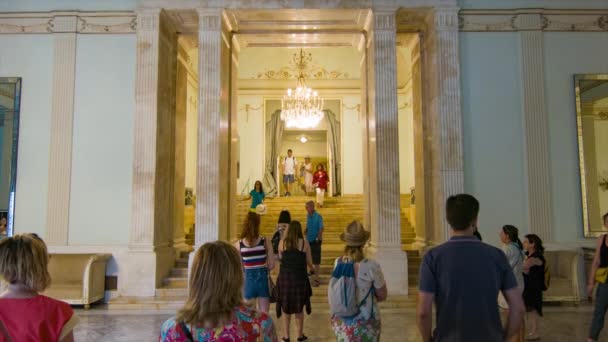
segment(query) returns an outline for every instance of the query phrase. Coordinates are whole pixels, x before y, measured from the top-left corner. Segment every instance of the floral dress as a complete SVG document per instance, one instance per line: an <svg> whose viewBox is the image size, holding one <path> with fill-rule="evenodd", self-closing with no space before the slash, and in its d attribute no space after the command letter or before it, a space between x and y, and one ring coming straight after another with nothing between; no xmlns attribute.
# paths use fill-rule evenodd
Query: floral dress
<svg viewBox="0 0 608 342"><path fill-rule="evenodd" d="M338 342L371 342L380 340L381 325L380 314L374 291L372 292L360 307L360 313L353 318L346 319L333 315L331 318L331 324ZM385 284L384 276L379 264L372 260L364 259L359 265L356 282L357 290L357 299L359 304L366 296L372 286L376 289L382 288Z"/></svg>
<svg viewBox="0 0 608 342"><path fill-rule="evenodd" d="M187 323L187 326L195 341L240 342L252 342L256 341L265 342L277 342L277 337L272 318L266 314L244 306L238 306L233 312L233 317L231 322L220 326L214 329L198 327ZM174 317L164 322L161 327L161 331L159 341L164 342L179 342L188 341L186 335Z"/></svg>

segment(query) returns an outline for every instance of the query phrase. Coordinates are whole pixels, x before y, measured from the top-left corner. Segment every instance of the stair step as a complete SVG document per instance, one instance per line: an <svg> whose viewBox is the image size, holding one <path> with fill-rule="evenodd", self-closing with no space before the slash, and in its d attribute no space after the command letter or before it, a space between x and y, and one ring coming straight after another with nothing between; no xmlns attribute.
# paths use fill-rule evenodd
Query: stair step
<svg viewBox="0 0 608 342"><path fill-rule="evenodd" d="M165 287L172 288L186 288L188 285L188 281L187 277L168 277L163 280L163 284Z"/></svg>
<svg viewBox="0 0 608 342"><path fill-rule="evenodd" d="M188 276L188 268L186 267L181 267L179 268L173 268L170 273L170 277L175 278L179 277L180 278L187 278Z"/></svg>

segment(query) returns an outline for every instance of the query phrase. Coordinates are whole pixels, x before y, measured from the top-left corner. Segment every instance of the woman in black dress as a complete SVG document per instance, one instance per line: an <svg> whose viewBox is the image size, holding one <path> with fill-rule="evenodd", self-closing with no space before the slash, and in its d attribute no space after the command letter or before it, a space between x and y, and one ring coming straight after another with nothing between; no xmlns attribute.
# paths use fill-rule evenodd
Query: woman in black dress
<svg viewBox="0 0 608 342"><path fill-rule="evenodd" d="M526 337L526 341L531 341L540 340L538 324L539 315L542 317L542 308L543 294L545 282L544 277L545 260L543 255L544 249L541 238L534 234L527 234L523 242L523 247L526 252L527 256L523 266L524 280L524 286L523 297L527 313L527 321L526 325L531 329Z"/></svg>
<svg viewBox="0 0 608 342"><path fill-rule="evenodd" d="M303 332L303 325L304 319L303 310L305 306L308 314L311 313L310 297L312 296L312 289L308 277L307 266L314 271L309 243L304 238L300 222L296 221L292 221L289 225L286 234L279 244L279 255L281 262L280 270L277 282L278 297L276 305L277 315L280 318L283 312L284 337L281 340L289 342L289 330L291 315L295 313L298 336L297 341L304 341L308 339Z"/></svg>

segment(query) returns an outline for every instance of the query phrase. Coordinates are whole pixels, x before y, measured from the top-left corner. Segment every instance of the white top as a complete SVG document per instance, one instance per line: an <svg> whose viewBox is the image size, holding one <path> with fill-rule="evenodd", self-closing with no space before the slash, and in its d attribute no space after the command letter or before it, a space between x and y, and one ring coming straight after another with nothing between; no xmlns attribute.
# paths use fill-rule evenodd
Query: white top
<svg viewBox="0 0 608 342"><path fill-rule="evenodd" d="M380 265L374 260L365 259L358 264L356 284L357 290L357 302L361 303L369 291L372 286L377 290L385 286L385 279ZM376 320L380 320L380 314L378 306L378 301L373 291L367 298L364 304L360 306L360 312L357 318L361 318L365 320L370 319L372 315L372 307L373 309L373 315ZM334 267L335 268L338 259L335 260Z"/></svg>
<svg viewBox="0 0 608 342"><path fill-rule="evenodd" d="M524 285L523 274L523 263L524 259L523 252L513 243L503 246L503 250L514 273L517 283L518 287L523 289Z"/></svg>
<svg viewBox="0 0 608 342"><path fill-rule="evenodd" d="M285 157L284 161L283 162L283 173L286 175L291 175L295 174L295 172L297 164L296 160L294 156L290 157Z"/></svg>

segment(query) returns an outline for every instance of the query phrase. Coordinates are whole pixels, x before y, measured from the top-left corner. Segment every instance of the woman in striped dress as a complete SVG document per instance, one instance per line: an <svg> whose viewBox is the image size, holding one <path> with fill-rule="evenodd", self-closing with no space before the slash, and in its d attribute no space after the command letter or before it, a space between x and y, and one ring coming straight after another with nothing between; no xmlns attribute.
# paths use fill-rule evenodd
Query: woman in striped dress
<svg viewBox="0 0 608 342"><path fill-rule="evenodd" d="M247 300L253 300L257 299L257 306L259 311L268 312L270 295L268 285L269 273L274 267L274 263L275 257L269 240L259 234L260 216L253 212L249 212L246 219L240 239L234 245L240 253L244 271L244 298Z"/></svg>

